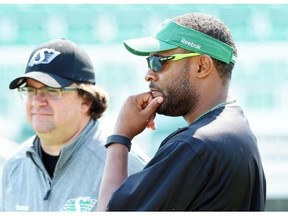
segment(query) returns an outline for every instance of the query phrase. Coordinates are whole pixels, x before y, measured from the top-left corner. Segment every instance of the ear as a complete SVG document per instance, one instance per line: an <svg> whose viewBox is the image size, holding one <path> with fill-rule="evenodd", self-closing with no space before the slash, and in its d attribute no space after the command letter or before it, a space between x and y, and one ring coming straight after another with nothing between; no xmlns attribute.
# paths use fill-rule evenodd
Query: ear
<svg viewBox="0 0 288 216"><path fill-rule="evenodd" d="M210 56L205 55L201 55L200 57L199 55L199 67L198 72L196 76L199 78L204 78L210 74L212 70L213 66L213 61Z"/></svg>
<svg viewBox="0 0 288 216"><path fill-rule="evenodd" d="M91 102L87 100L83 100L81 105L81 109L82 113L88 113L89 110L92 105L92 103Z"/></svg>

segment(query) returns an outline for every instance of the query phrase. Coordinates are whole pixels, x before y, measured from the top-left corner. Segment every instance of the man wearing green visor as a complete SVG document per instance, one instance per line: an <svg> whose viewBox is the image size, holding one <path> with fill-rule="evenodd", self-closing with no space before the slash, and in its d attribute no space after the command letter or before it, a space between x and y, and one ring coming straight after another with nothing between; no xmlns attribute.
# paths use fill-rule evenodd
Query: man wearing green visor
<svg viewBox="0 0 288 216"><path fill-rule="evenodd" d="M193 13L175 17L170 20L166 20L159 26L151 37L128 40L124 42L125 47L133 54L141 56L147 56L148 70L144 78L149 84L150 91L129 97L120 111L113 133L107 140L107 158L99 195L98 210L119 211L264 211L266 199L266 181L257 145L257 141L242 110L229 93L229 88L232 72L236 59L237 51L230 32L222 22L211 16L199 13ZM189 126L177 130L166 138L160 145L155 155L142 171L127 177L127 159L132 139L146 128L155 129L154 120L156 114L171 116L183 116Z"/></svg>

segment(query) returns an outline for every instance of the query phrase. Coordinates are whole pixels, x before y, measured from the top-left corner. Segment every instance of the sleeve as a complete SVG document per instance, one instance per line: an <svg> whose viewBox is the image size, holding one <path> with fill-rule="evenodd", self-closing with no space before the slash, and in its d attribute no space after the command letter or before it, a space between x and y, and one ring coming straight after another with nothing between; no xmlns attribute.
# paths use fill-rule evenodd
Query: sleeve
<svg viewBox="0 0 288 216"><path fill-rule="evenodd" d="M7 185L6 180L6 179L8 175L8 171L9 169L7 167L9 163L7 162L10 160L5 160L5 161L1 169L1 175L0 188L1 186L0 190L1 194L0 195L0 212L6 211L5 210L5 189Z"/></svg>
<svg viewBox="0 0 288 216"><path fill-rule="evenodd" d="M114 192L108 206L108 211L155 211L164 210L169 211L185 209L191 204L191 202L204 187L207 181L207 175L203 168L203 164L195 151L190 147L192 146L182 142L183 143L167 143L159 149L155 156L142 171L128 177L119 189Z"/></svg>
<svg viewBox="0 0 288 216"><path fill-rule="evenodd" d="M0 182L0 212L1 212L5 211L3 209L3 182L2 184L3 180L3 169L1 166L0 171L0 177L1 175Z"/></svg>

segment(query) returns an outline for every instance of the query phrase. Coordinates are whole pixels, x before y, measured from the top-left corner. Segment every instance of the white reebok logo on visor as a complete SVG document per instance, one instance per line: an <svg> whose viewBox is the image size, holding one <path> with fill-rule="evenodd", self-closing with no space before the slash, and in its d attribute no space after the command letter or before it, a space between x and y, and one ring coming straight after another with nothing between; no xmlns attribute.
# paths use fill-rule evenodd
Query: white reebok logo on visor
<svg viewBox="0 0 288 216"><path fill-rule="evenodd" d="M28 64L29 67L31 67L35 65L42 64L49 64L54 58L60 54L60 52L56 51L57 50L47 48L43 48L34 53L34 54L30 60Z"/></svg>

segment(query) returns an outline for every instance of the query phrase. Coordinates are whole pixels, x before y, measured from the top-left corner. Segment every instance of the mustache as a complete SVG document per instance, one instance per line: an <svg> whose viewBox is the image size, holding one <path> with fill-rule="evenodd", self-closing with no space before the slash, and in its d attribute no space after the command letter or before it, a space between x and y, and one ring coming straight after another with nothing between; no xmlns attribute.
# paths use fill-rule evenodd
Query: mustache
<svg viewBox="0 0 288 216"><path fill-rule="evenodd" d="M152 83L150 83L149 86L150 91L153 97L158 96L166 97L165 96L165 95L161 88L160 88L156 85Z"/></svg>
<svg viewBox="0 0 288 216"><path fill-rule="evenodd" d="M159 88L160 87L157 87L154 83L150 83L149 85L149 89L151 89L161 91Z"/></svg>

